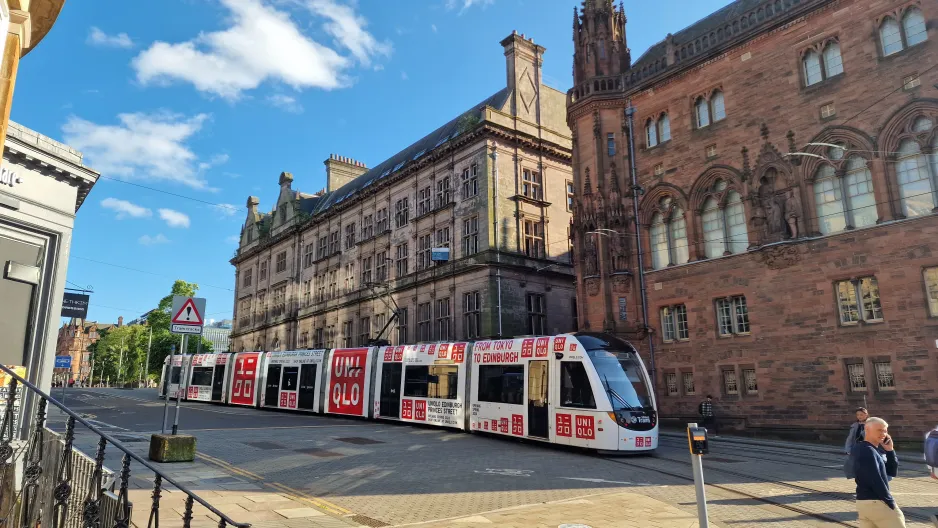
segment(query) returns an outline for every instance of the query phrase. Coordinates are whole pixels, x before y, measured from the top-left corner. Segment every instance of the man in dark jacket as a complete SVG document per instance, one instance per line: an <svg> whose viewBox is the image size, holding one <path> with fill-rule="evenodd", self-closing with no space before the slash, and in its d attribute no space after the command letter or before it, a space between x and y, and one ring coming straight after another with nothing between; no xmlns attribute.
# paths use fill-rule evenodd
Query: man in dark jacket
<svg viewBox="0 0 938 528"><path fill-rule="evenodd" d="M860 528L906 528L904 516L890 492L889 479L898 475L898 463L891 437L887 434L888 425L883 419L874 417L866 419L865 430L865 439L855 445L852 452L856 486L856 499Z"/></svg>

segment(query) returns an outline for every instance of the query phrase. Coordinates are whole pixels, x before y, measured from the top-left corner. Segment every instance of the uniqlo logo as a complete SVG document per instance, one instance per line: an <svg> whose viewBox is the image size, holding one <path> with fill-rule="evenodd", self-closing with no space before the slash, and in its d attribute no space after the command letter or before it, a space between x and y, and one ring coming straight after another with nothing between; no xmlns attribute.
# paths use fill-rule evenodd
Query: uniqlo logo
<svg viewBox="0 0 938 528"><path fill-rule="evenodd" d="M438 350L438 357L442 358L446 356L447 352L449 349L449 344L440 344Z"/></svg>
<svg viewBox="0 0 938 528"><path fill-rule="evenodd" d="M533 355L535 339L524 339L522 343L521 358L531 358Z"/></svg>
<svg viewBox="0 0 938 528"><path fill-rule="evenodd" d="M393 361L393 347L388 347L386 348L385 348L383 357L385 362L389 362Z"/></svg>
<svg viewBox="0 0 938 528"><path fill-rule="evenodd" d="M295 393L289 393L288 398L288 407L294 409L297 407L297 394Z"/></svg>
<svg viewBox="0 0 938 528"><path fill-rule="evenodd" d="M489 423L487 420L483 422L483 426L484 430L489 430Z"/></svg>
<svg viewBox="0 0 938 528"><path fill-rule="evenodd" d="M570 414L561 414L557 413L555 418L556 436L568 437L572 437L572 422Z"/></svg>
<svg viewBox="0 0 938 528"><path fill-rule="evenodd" d="M499 423L498 419L492 419L490 420L491 424L491 430L495 432L497 432L499 428Z"/></svg>
<svg viewBox="0 0 938 528"><path fill-rule="evenodd" d="M512 430L512 434L519 436L524 436L523 415L517 414L512 414L511 420Z"/></svg>
<svg viewBox="0 0 938 528"><path fill-rule="evenodd" d="M465 357L466 343L460 343L453 346L451 358L454 362L460 363L464 361Z"/></svg>
<svg viewBox="0 0 938 528"><path fill-rule="evenodd" d="M556 352L563 352L565 349L565 343L566 337L555 337L554 340L553 350Z"/></svg>
<svg viewBox="0 0 938 528"><path fill-rule="evenodd" d="M652 445L652 437L645 437L645 443L646 447L651 447Z"/></svg>
<svg viewBox="0 0 938 528"><path fill-rule="evenodd" d="M198 387L189 387L187 390L187 397L190 398L197 398L199 392Z"/></svg>
<svg viewBox="0 0 938 528"><path fill-rule="evenodd" d="M578 438L591 440L595 439L594 416L575 416L576 436Z"/></svg>
<svg viewBox="0 0 938 528"><path fill-rule="evenodd" d="M413 400L407 399L402 400L401 417L404 419L413 419Z"/></svg>
<svg viewBox="0 0 938 528"><path fill-rule="evenodd" d="M432 356L433 355L436 353L436 345L434 344L430 344L432 345L428 345L427 350L427 354Z"/></svg>
<svg viewBox="0 0 938 528"><path fill-rule="evenodd" d="M575 352L577 349L577 345L576 343L572 343L570 346L570 348L571 352Z"/></svg>
<svg viewBox="0 0 938 528"><path fill-rule="evenodd" d="M427 417L427 402L424 400L415 401L414 419L421 421L426 421Z"/></svg>
<svg viewBox="0 0 938 528"><path fill-rule="evenodd" d="M398 362L404 361L403 360L404 348L403 346L399 346L395 348L393 361Z"/></svg>
<svg viewBox="0 0 938 528"><path fill-rule="evenodd" d="M287 394L286 392L281 392L280 395L279 407L284 408L286 408L288 403L288 399Z"/></svg>
<svg viewBox="0 0 938 528"><path fill-rule="evenodd" d="M500 432L507 434L509 431L509 419L506 417L500 419Z"/></svg>
<svg viewBox="0 0 938 528"><path fill-rule="evenodd" d="M645 445L644 438L642 437L636 437L635 440L635 446L638 447L644 447Z"/></svg>
<svg viewBox="0 0 938 528"><path fill-rule="evenodd" d="M544 337L546 338L539 338L536 340L535 357L546 357L548 354L549 342L550 338Z"/></svg>

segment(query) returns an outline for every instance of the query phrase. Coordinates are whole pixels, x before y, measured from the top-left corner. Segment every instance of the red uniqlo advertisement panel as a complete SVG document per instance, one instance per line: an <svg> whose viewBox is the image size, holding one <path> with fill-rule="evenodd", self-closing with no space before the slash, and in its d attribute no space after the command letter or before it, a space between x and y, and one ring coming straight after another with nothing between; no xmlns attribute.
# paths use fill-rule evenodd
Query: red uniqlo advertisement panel
<svg viewBox="0 0 938 528"><path fill-rule="evenodd" d="M524 436L523 415L519 414L512 414L511 419L512 434L518 436Z"/></svg>
<svg viewBox="0 0 938 528"><path fill-rule="evenodd" d="M594 416L575 416L576 431L576 438L595 440Z"/></svg>
<svg viewBox="0 0 938 528"><path fill-rule="evenodd" d="M557 436L566 437L572 437L572 420L570 414L562 414L558 413L556 416L556 432Z"/></svg>
<svg viewBox="0 0 938 528"><path fill-rule="evenodd" d="M245 405L250 406L255 404L255 396L257 373L258 373L260 353L239 353L236 358L232 382L232 387L230 403L236 405Z"/></svg>
<svg viewBox="0 0 938 528"><path fill-rule="evenodd" d="M359 416L364 416L365 412L364 402L367 398L366 376L368 352L367 347L357 349L338 349L333 351L330 364L330 374L328 392L328 412L332 413Z"/></svg>
<svg viewBox="0 0 938 528"><path fill-rule="evenodd" d="M413 419L413 405L414 401L410 399L403 399L402 401L401 414L402 419Z"/></svg>
<svg viewBox="0 0 938 528"><path fill-rule="evenodd" d="M522 347L521 356L523 358L530 358L533 356L533 352L535 343L535 339L524 339L522 343Z"/></svg>
<svg viewBox="0 0 938 528"><path fill-rule="evenodd" d="M541 338L537 338L536 342L535 353L535 357L541 358L542 357L547 357L548 353L549 344L550 338L546 337Z"/></svg>
<svg viewBox="0 0 938 528"><path fill-rule="evenodd" d="M453 345L451 356L451 360L456 363L461 363L465 360L466 343L458 343Z"/></svg>

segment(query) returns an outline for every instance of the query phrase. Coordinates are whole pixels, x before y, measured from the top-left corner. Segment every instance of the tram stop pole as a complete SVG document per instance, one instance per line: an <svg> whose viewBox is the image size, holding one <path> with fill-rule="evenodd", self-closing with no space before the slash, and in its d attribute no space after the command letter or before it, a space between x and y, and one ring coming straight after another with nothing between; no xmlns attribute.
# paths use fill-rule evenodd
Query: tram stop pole
<svg viewBox="0 0 938 528"><path fill-rule="evenodd" d="M186 370L185 357L187 356L188 348L188 335L183 335L182 356L180 376L177 393L174 418L171 435L177 436L181 396L184 390L187 390L188 386L188 377Z"/></svg>
<svg viewBox="0 0 938 528"><path fill-rule="evenodd" d="M708 528L709 525L705 491L705 486L702 463L702 455L708 452L707 432L705 428L699 427L697 423L689 423L687 430L688 439L692 462L693 473L696 495L699 528Z"/></svg>
<svg viewBox="0 0 938 528"><path fill-rule="evenodd" d="M175 345L171 345L171 350L169 366L168 367L163 380L165 392L164 397L164 410L161 430L161 434L165 434L168 420L169 406L170 397L169 388L172 383L172 373L176 347Z"/></svg>

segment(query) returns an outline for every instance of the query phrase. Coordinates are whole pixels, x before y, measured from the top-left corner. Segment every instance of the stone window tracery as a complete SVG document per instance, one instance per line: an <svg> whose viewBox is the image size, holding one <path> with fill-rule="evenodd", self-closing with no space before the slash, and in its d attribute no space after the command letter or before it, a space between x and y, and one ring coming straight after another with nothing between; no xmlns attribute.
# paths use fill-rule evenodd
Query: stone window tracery
<svg viewBox="0 0 938 528"><path fill-rule="evenodd" d="M722 90L718 89L713 91L707 96L700 96L695 99L694 106L696 127L699 129L707 127L712 123L719 122L726 118L725 102L725 98Z"/></svg>
<svg viewBox="0 0 938 528"><path fill-rule="evenodd" d="M824 80L844 73L840 44L836 38L832 38L811 47L802 54L802 68L805 86L811 86Z"/></svg>
<svg viewBox="0 0 938 528"><path fill-rule="evenodd" d="M844 160L848 146L830 147L826 157L834 163L819 166L814 176L814 188L816 212L818 220L818 228L821 234L828 234L859 227L864 227L875 224L878 217L871 173L866 159L858 155L850 155Z"/></svg>
<svg viewBox="0 0 938 528"><path fill-rule="evenodd" d="M925 18L918 6L912 6L899 13L893 13L886 16L881 20L879 28L880 44L882 48L883 56L889 56L926 41L928 37Z"/></svg>
<svg viewBox="0 0 938 528"><path fill-rule="evenodd" d="M651 218L652 267L657 270L668 266L687 263L689 258L686 223L683 210L669 195L660 199L658 205Z"/></svg>
<svg viewBox="0 0 938 528"><path fill-rule="evenodd" d="M652 117L648 118L645 125L646 141L646 148L651 148L671 140L671 131L669 115L665 112L656 118Z"/></svg>
<svg viewBox="0 0 938 528"><path fill-rule="evenodd" d="M749 244L745 208L740 193L728 185L727 181L721 178L715 181L708 192L701 208L701 216L703 232L705 254L709 259L725 255L744 253L747 249Z"/></svg>

